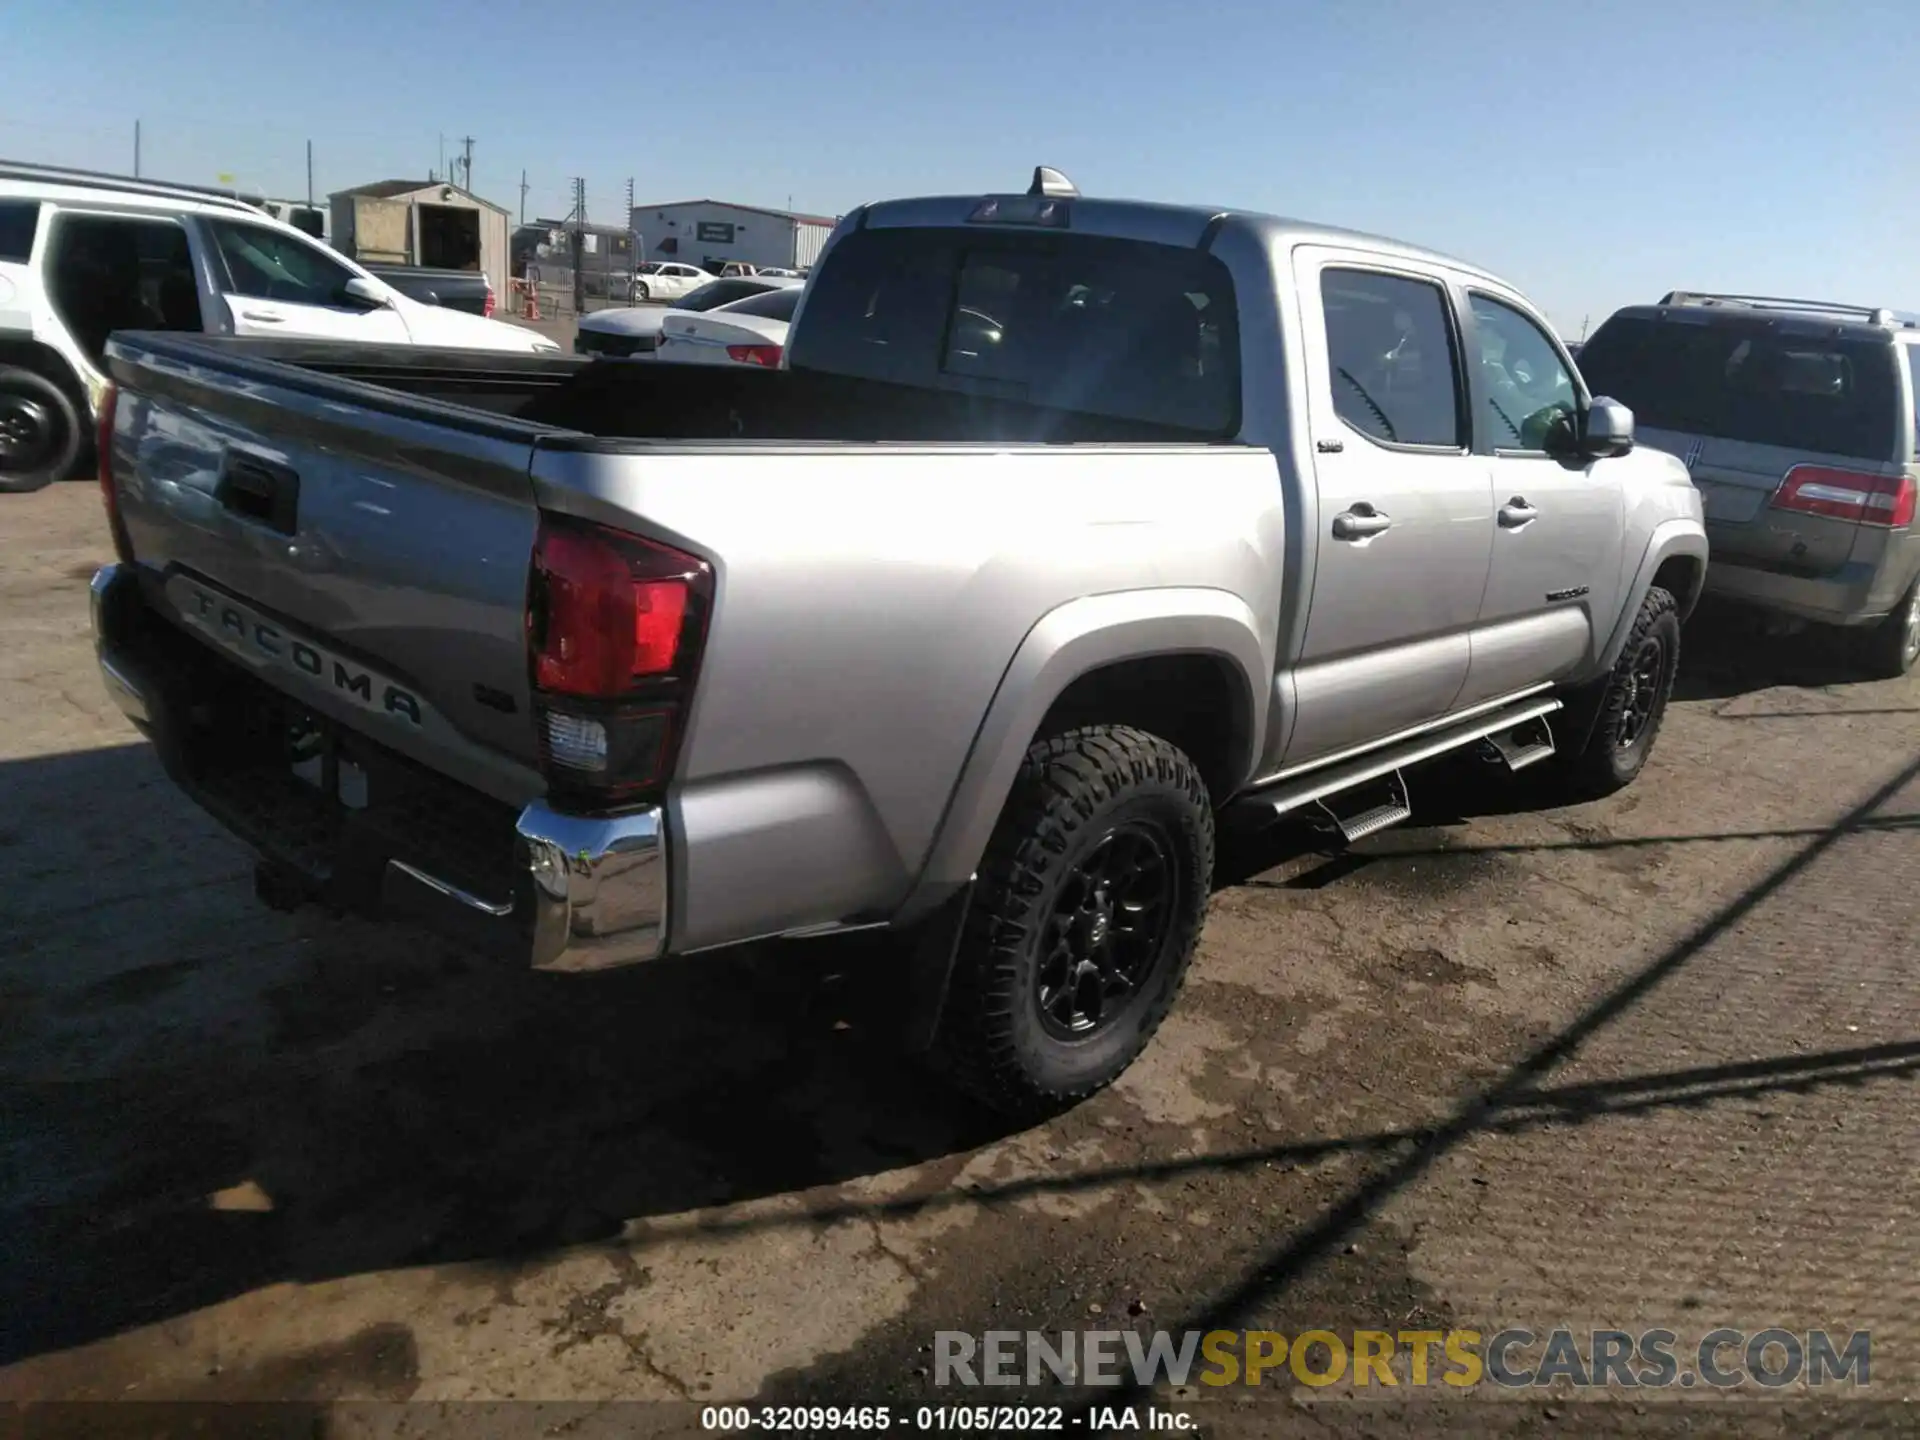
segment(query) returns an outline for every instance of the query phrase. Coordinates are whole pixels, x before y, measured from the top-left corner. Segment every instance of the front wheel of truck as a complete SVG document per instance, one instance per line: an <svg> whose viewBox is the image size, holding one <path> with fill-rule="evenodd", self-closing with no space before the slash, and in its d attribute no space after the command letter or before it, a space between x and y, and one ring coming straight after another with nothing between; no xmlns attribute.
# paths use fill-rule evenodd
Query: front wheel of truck
<svg viewBox="0 0 1920 1440"><path fill-rule="evenodd" d="M1092 726L1039 741L1029 749L983 859L952 975L935 1051L944 1068L973 1097L1010 1118L1036 1119L1069 1106L1113 1082L1144 1049L1174 1001L1197 943L1208 902L1214 858L1214 825L1208 790L1190 758L1166 740L1127 726Z"/></svg>
<svg viewBox="0 0 1920 1440"><path fill-rule="evenodd" d="M1584 748L1557 758L1559 787L1570 801L1597 799L1630 785L1647 762L1667 709L1680 656L1681 630L1676 599L1668 590L1655 586L1646 593L1624 647L1611 673L1596 685L1597 714Z"/></svg>

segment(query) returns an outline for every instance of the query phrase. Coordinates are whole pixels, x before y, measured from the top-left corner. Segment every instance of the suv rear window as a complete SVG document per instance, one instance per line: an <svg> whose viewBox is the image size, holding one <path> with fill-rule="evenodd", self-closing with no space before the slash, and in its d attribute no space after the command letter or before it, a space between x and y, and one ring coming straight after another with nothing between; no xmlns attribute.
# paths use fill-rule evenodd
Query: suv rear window
<svg viewBox="0 0 1920 1440"><path fill-rule="evenodd" d="M0 200L0 261L24 262L30 259L41 205L36 201Z"/></svg>
<svg viewBox="0 0 1920 1440"><path fill-rule="evenodd" d="M1895 348L1888 341L1831 337L1765 324L1708 324L1620 315L1608 321L1582 346L1577 364L1593 395L1616 398L1633 410L1638 426L1880 461L1893 459L1900 427Z"/></svg>
<svg viewBox="0 0 1920 1440"><path fill-rule="evenodd" d="M1233 289L1225 265L1199 250L1087 236L923 229L863 231L844 237L815 277L789 363L802 368L933 389L958 391L1175 428L1209 438L1228 438L1239 429L1239 350Z"/></svg>

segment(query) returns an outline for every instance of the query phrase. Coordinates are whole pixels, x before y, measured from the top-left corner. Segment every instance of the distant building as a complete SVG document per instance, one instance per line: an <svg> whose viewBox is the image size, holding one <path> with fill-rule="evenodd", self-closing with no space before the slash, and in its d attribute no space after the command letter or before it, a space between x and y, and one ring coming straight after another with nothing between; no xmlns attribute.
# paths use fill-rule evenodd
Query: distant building
<svg viewBox="0 0 1920 1440"><path fill-rule="evenodd" d="M485 271L504 305L509 280L509 211L447 181L385 180L330 193L331 241L338 250L364 263L406 265Z"/></svg>
<svg viewBox="0 0 1920 1440"><path fill-rule="evenodd" d="M763 267L799 268L812 265L837 222L836 218L705 199L636 206L631 213L631 228L640 238L645 260L681 260L716 271L731 260Z"/></svg>

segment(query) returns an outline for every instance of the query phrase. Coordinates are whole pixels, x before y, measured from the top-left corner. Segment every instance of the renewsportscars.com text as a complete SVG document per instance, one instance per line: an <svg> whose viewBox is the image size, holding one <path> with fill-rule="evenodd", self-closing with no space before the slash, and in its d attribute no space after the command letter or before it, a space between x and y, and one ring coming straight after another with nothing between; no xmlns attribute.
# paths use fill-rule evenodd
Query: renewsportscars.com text
<svg viewBox="0 0 1920 1440"><path fill-rule="evenodd" d="M1317 1388L1344 1382L1357 1386L1542 1387L1561 1382L1577 1388L1760 1387L1870 1383L1871 1333L1769 1328L1751 1332L1722 1327L1687 1340L1673 1330L1502 1330L1487 1336L1475 1330L1306 1330L1291 1336L1272 1331L1140 1332L1134 1331L935 1333L933 1379L936 1386L1099 1385L1251 1386L1292 1381Z"/></svg>

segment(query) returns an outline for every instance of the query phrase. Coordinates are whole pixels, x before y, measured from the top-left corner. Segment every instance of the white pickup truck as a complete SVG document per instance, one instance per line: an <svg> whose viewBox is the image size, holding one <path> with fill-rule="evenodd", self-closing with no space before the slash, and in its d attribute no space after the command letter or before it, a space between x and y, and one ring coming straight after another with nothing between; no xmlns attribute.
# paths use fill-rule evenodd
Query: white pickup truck
<svg viewBox="0 0 1920 1440"><path fill-rule="evenodd" d="M411 916L543 968L579 971L768 938L884 926L901 935L901 1028L986 1101L1020 1115L1063 1105L1112 1081L1145 1045L1179 990L1208 908L1217 815L1312 816L1350 840L1408 817L1410 771L1439 755L1482 749L1498 772L1536 766L1563 798L1598 795L1632 781L1652 749L1707 556L1699 499L1677 459L1633 446L1629 412L1587 392L1561 344L1522 295L1481 269L1403 244L1249 213L1088 199L1045 170L1027 193L912 199L862 206L837 227L802 299L782 368L677 366L122 335L111 343L105 484L119 559L94 580L97 650L108 687L191 796L263 851L262 894Z"/></svg>

